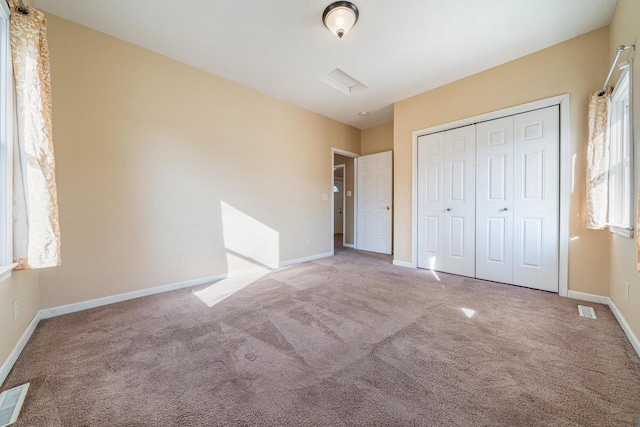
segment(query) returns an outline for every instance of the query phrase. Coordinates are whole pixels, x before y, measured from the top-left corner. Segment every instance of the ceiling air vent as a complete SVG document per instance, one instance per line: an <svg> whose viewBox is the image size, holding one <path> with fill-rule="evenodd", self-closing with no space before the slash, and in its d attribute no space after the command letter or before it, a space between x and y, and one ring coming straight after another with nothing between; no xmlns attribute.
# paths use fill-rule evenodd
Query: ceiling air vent
<svg viewBox="0 0 640 427"><path fill-rule="evenodd" d="M324 83L348 95L352 95L354 92L367 89L365 85L340 69L336 68L325 76L319 79Z"/></svg>

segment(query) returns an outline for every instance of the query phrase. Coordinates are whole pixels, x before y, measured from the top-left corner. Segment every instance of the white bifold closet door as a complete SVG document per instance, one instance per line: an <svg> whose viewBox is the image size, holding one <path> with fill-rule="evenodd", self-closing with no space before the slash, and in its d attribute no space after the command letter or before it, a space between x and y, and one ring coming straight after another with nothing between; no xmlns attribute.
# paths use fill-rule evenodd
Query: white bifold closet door
<svg viewBox="0 0 640 427"><path fill-rule="evenodd" d="M559 106L554 106L434 134L418 137L418 267L555 292L558 290L559 194Z"/></svg>
<svg viewBox="0 0 640 427"><path fill-rule="evenodd" d="M419 170L418 174L419 202L418 236L419 248L418 266L460 275L474 276L475 270L475 124L448 131L420 137L418 143Z"/></svg>
<svg viewBox="0 0 640 427"><path fill-rule="evenodd" d="M477 216L476 277L483 279L557 292L558 288L559 186L559 107L555 106L482 123L477 125Z"/></svg>
<svg viewBox="0 0 640 427"><path fill-rule="evenodd" d="M513 255L514 241L513 237L514 185L514 171L513 116L477 124L477 221L476 225L477 233L476 277L488 280L506 283L513 283Z"/></svg>

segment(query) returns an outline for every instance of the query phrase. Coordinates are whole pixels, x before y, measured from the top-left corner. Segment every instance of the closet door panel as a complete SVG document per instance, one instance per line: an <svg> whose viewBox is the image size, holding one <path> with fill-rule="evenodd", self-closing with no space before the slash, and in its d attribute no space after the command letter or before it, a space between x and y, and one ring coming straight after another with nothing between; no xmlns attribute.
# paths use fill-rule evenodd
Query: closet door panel
<svg viewBox="0 0 640 427"><path fill-rule="evenodd" d="M442 271L471 277L475 277L475 136L475 125L444 132L445 171L444 194L444 225L443 229L444 239L444 267Z"/></svg>
<svg viewBox="0 0 640 427"><path fill-rule="evenodd" d="M477 210L476 235L477 242L476 255L476 277L487 280L513 284L513 174L514 170L513 153L513 117L507 117L477 124L476 148L477 164L476 170L477 174L476 199Z"/></svg>
<svg viewBox="0 0 640 427"><path fill-rule="evenodd" d="M444 132L436 134L421 136L418 141L418 267L443 271L444 267L443 231L444 227L444 171L445 167L444 154Z"/></svg>
<svg viewBox="0 0 640 427"><path fill-rule="evenodd" d="M514 185L514 284L555 292L558 292L559 186L559 107L555 106L514 116L514 159L518 163L515 175Z"/></svg>

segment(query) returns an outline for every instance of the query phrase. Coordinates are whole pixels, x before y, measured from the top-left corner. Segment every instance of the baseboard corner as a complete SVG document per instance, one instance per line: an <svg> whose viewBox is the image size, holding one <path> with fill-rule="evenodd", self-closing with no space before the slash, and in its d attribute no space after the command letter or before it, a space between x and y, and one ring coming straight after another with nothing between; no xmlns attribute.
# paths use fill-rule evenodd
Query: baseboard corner
<svg viewBox="0 0 640 427"><path fill-rule="evenodd" d="M33 318L9 355L2 365L0 367L0 386L4 383L14 365L33 334L41 319L42 319L42 315L41 311L38 311Z"/></svg>
<svg viewBox="0 0 640 427"><path fill-rule="evenodd" d="M606 305L608 306L612 303L609 297L598 295L577 291L569 290L567 294L568 298Z"/></svg>
<svg viewBox="0 0 640 427"><path fill-rule="evenodd" d="M633 331L624 317L611 298L604 296L569 290L568 293L568 298L606 305L608 306L637 354L640 358L640 341Z"/></svg>
<svg viewBox="0 0 640 427"><path fill-rule="evenodd" d="M640 358L640 341L633 331L628 323L620 311L611 299L609 306L611 310L621 327L638 356Z"/></svg>
<svg viewBox="0 0 640 427"><path fill-rule="evenodd" d="M396 266L408 268L416 268L411 262L407 262L393 259L393 265Z"/></svg>

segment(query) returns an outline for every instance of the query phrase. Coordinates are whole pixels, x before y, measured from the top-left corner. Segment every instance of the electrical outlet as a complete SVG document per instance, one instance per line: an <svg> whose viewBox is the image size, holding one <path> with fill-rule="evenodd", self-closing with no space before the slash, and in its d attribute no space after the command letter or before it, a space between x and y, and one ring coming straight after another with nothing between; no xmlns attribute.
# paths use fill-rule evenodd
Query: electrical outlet
<svg viewBox="0 0 640 427"><path fill-rule="evenodd" d="M310 246L311 242L309 238L307 238L306 241L306 245L307 247Z"/></svg>
<svg viewBox="0 0 640 427"><path fill-rule="evenodd" d="M629 283L627 282L625 282L625 297L626 301L629 301Z"/></svg>
<svg viewBox="0 0 640 427"><path fill-rule="evenodd" d="M16 298L13 302L13 319L14 321L18 319L19 312L18 309L18 301Z"/></svg>

